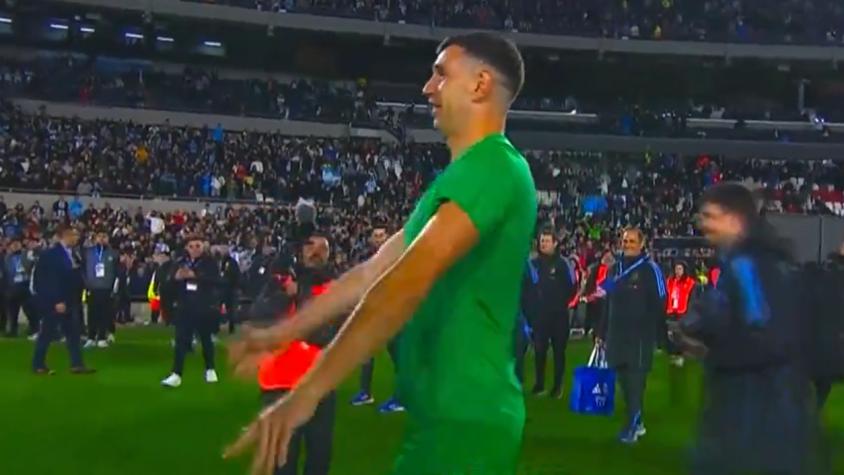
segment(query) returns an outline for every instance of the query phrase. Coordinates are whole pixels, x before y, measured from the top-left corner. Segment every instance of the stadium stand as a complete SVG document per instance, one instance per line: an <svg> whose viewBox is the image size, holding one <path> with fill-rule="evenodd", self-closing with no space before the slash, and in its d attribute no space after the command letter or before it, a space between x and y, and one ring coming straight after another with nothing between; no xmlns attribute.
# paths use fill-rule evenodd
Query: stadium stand
<svg viewBox="0 0 844 475"><path fill-rule="evenodd" d="M767 43L809 43L828 44L841 43L844 9L839 2L828 0L803 0L772 3L761 0L732 1L724 0L669 0L577 1L557 2L542 0L505 1L497 0L460 0L455 3L419 0L386 1L338 0L327 1L265 0L193 0L204 3L214 3L284 13L305 13L395 22L463 28L478 28L511 31L653 40L670 39L692 41L721 41Z"/></svg>

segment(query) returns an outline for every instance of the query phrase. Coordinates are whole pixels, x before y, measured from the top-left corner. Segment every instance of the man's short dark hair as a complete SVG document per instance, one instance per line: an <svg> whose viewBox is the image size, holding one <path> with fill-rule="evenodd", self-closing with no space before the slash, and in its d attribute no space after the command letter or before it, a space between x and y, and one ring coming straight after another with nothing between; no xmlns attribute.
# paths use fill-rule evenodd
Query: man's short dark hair
<svg viewBox="0 0 844 475"><path fill-rule="evenodd" d="M745 186L739 183L731 182L723 182L715 185L704 191L701 200L702 205L709 204L718 206L728 213L737 215L747 224L752 224L759 218L757 203L753 193Z"/></svg>
<svg viewBox="0 0 844 475"><path fill-rule="evenodd" d="M523 58L518 48L514 42L499 34L484 32L475 32L446 38L441 42L436 51L437 55L450 46L458 46L464 49L467 54L489 65L502 75L502 84L511 94L510 100L514 100L518 95L523 87L525 75Z"/></svg>
<svg viewBox="0 0 844 475"><path fill-rule="evenodd" d="M549 227L545 228L542 228L539 233L538 237L540 238L543 236L550 236L555 243L557 241L557 237L554 231L554 230Z"/></svg>
<svg viewBox="0 0 844 475"><path fill-rule="evenodd" d="M57 226L55 230L55 235L61 238L65 235L70 232L77 231L75 230L77 229L70 225L62 223Z"/></svg>
<svg viewBox="0 0 844 475"><path fill-rule="evenodd" d="M197 233L193 233L195 234L190 234L184 237L184 244L186 245L192 242L197 242L197 241L204 244L205 243L205 239L200 235Z"/></svg>

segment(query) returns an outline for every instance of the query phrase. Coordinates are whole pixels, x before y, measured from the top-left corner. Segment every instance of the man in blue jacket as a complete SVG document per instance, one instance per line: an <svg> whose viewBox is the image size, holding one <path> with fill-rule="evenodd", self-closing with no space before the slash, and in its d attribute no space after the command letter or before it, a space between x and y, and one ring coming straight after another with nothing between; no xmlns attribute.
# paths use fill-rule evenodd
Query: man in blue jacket
<svg viewBox="0 0 844 475"><path fill-rule="evenodd" d="M81 332L79 315L81 311L81 295L84 287L80 262L73 252L73 248L79 243L79 232L73 227L62 225L55 231L60 241L41 255L36 268L33 285L37 297L36 301L37 309L43 316L41 327L36 343L32 366L35 373L41 375L53 374L46 366L46 355L51 341L57 338L56 331L60 326L65 336L71 362L71 372L75 374L89 374L95 371L85 367L82 358L80 336Z"/></svg>
<svg viewBox="0 0 844 475"><path fill-rule="evenodd" d="M705 398L692 473L698 475L744 473L802 475L817 473L813 458L816 422L803 349L804 309L800 297L798 275L794 270L787 246L758 214L752 193L741 184L723 183L712 187L703 194L699 225L706 237L719 250L721 275L714 291L706 294L679 323L681 332L698 340L706 346L705 367Z"/></svg>

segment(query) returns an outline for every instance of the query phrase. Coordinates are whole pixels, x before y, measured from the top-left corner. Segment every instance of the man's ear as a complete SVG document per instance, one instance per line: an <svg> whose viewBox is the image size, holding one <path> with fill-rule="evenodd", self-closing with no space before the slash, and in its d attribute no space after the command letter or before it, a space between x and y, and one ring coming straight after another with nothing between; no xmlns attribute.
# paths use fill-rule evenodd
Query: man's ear
<svg viewBox="0 0 844 475"><path fill-rule="evenodd" d="M478 101L489 98L491 95L495 94L496 86L492 72L488 69L481 67L477 73L473 95L473 100Z"/></svg>

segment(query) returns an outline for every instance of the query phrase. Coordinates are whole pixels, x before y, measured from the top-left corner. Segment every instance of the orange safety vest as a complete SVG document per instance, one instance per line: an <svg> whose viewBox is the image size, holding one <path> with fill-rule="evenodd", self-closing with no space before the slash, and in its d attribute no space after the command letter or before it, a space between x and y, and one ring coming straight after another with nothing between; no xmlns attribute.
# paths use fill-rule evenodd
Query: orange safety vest
<svg viewBox="0 0 844 475"><path fill-rule="evenodd" d="M322 348L304 341L298 340L293 342L287 347L276 351L266 357L259 363L258 382L262 391L286 390L293 389L314 365L321 354ZM315 297L328 291L331 281L311 287L311 296ZM286 318L290 318L295 312L295 304L291 303ZM280 279L275 279L280 283Z"/></svg>
<svg viewBox="0 0 844 475"><path fill-rule="evenodd" d="M709 282L713 287L717 287L718 281L719 280L721 271L719 267L714 267L710 269Z"/></svg>
<svg viewBox="0 0 844 475"><path fill-rule="evenodd" d="M609 266L603 264L598 265L596 280L596 285L602 284L607 278L609 270Z"/></svg>
<svg viewBox="0 0 844 475"><path fill-rule="evenodd" d="M668 278L666 284L668 297L667 308L667 314L681 317L687 313L689 301L693 290L695 286L695 281L692 277L686 276L679 278L673 276Z"/></svg>
<svg viewBox="0 0 844 475"><path fill-rule="evenodd" d="M569 264L573 266L575 280L574 285L575 289L579 289L582 277L582 273L580 269L574 261L570 261ZM568 308L572 309L576 308L580 300L580 294L576 291L572 298L568 303Z"/></svg>

